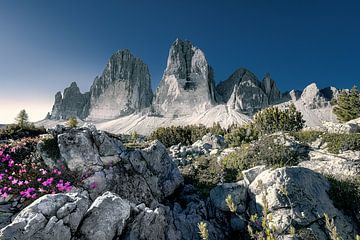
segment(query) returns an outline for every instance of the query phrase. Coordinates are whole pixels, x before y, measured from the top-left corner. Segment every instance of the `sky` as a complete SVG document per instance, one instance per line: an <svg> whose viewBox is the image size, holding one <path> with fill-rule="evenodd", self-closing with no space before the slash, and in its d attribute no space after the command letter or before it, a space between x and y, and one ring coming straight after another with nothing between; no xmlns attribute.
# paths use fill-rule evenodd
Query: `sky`
<svg viewBox="0 0 360 240"><path fill-rule="evenodd" d="M241 66L249 69L262 79L265 73L269 72L281 90L302 89L310 83L315 82L321 87L334 86L340 88L349 88L354 85L360 85L360 1L278 0L119 0L115 1L71 0L52 1L44 0L0 0L0 123L11 123L20 109L26 109L32 121L40 120L51 110L55 93L70 85L71 81L76 81L82 92L88 91L95 77L101 74L105 65L112 53L119 49L127 48L149 66L154 90L158 84L165 68L169 48L176 38L190 40L195 45L204 51L209 63L214 68L216 83L225 79Z"/></svg>

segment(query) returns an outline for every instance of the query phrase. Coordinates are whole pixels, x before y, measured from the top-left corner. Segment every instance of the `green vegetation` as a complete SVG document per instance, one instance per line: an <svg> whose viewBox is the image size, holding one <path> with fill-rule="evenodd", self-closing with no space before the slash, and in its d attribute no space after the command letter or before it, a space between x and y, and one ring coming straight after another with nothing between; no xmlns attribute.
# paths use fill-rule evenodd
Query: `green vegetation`
<svg viewBox="0 0 360 240"><path fill-rule="evenodd" d="M193 160L192 164L187 165L180 170L184 178L186 184L191 184L195 186L199 191L202 196L207 197L211 189L213 188L219 183L222 172L223 171L219 165L217 164L216 157L210 156L201 156Z"/></svg>
<svg viewBox="0 0 360 240"><path fill-rule="evenodd" d="M337 154L343 151L351 150L354 151L360 151L360 134L353 133L349 134L342 134L330 133L314 131L302 131L298 132L294 132L290 134L298 141L304 144L310 144L320 137L322 142L327 144L327 149L330 153Z"/></svg>
<svg viewBox="0 0 360 240"><path fill-rule="evenodd" d="M224 135L225 134L225 130L221 128L219 124L214 124L212 127L208 128L203 125L197 125L179 126L161 127L152 132L149 138L151 140L159 139L163 144L167 147L181 143L185 145L190 145L200 139L206 134L208 133Z"/></svg>
<svg viewBox="0 0 360 240"><path fill-rule="evenodd" d="M208 240L209 238L208 230L207 227L207 223L203 222L199 222L198 225L199 233L202 240Z"/></svg>
<svg viewBox="0 0 360 240"><path fill-rule="evenodd" d="M337 179L329 175L328 180L330 183L329 196L333 201L335 206L340 209L344 210L348 215L354 215L360 211L360 176L352 178L344 179Z"/></svg>
<svg viewBox="0 0 360 240"><path fill-rule="evenodd" d="M29 126L30 122L29 124L29 119L28 115L25 110L24 108L23 110L21 110L15 119L15 121L17 125L18 126L23 129Z"/></svg>
<svg viewBox="0 0 360 240"><path fill-rule="evenodd" d="M337 119L341 122L346 122L356 118L360 118L360 94L358 89L354 86L349 92L347 91L343 91L339 94L336 103L335 101L336 106L335 106L333 111L337 117Z"/></svg>
<svg viewBox="0 0 360 240"><path fill-rule="evenodd" d="M338 235L336 226L334 220L335 219L330 219L326 213L324 215L325 222L325 226L328 231L329 236L331 240L341 240L341 239Z"/></svg>
<svg viewBox="0 0 360 240"><path fill-rule="evenodd" d="M228 132L225 136L226 143L233 147L236 146L240 146L245 143L249 143L260 138L258 137L265 134L269 134L280 131L287 132L295 132L299 131L303 128L304 124L301 113L297 111L293 103L288 109L282 110L276 107L271 107L263 110L255 115L253 122L245 126L236 127L232 126L228 131Z"/></svg>
<svg viewBox="0 0 360 240"><path fill-rule="evenodd" d="M234 180L238 180L242 178L242 171L250 168L255 166L264 164L268 166L279 167L295 165L298 163L298 157L296 152L289 147L283 145L276 142L277 136L263 136L258 140L251 144L241 144L240 149L224 157L222 163L224 167L227 174L226 177L229 181Z"/></svg>
<svg viewBox="0 0 360 240"><path fill-rule="evenodd" d="M333 134L325 133L322 137L323 141L327 143L327 148L330 153L338 154L342 151L352 150L355 151L359 151L360 149L360 134Z"/></svg>
<svg viewBox="0 0 360 240"><path fill-rule="evenodd" d="M131 141L134 143L136 143L137 139L138 141L139 135L136 131L134 131L130 133L132 134L130 135L131 137Z"/></svg>
<svg viewBox="0 0 360 240"><path fill-rule="evenodd" d="M296 140L303 144L310 144L319 138L323 133L324 132L316 131L299 131L297 132L292 132L290 133L295 139Z"/></svg>
<svg viewBox="0 0 360 240"><path fill-rule="evenodd" d="M72 128L76 128L78 124L78 121L76 117L70 117L67 122L68 127Z"/></svg>
<svg viewBox="0 0 360 240"><path fill-rule="evenodd" d="M232 147L239 146L245 143L249 143L254 140L258 139L258 131L252 126L254 125L249 124L249 125L237 127L232 129L229 133L225 134L225 141L228 145Z"/></svg>
<svg viewBox="0 0 360 240"><path fill-rule="evenodd" d="M9 125L7 125L5 129L0 129L0 140L6 140L11 139L15 140L20 139L26 137L33 137L37 136L41 134L45 134L46 132L45 128L42 127L40 128L35 127L33 124L29 124L26 126L22 128L19 125L13 124Z"/></svg>
<svg viewBox="0 0 360 240"><path fill-rule="evenodd" d="M288 109L282 110L276 107L267 108L260 112L255 115L253 124L255 129L261 133L272 133L280 131L290 132L294 131L298 131L302 129L304 125L304 121L301 113L296 110L295 105L291 104Z"/></svg>

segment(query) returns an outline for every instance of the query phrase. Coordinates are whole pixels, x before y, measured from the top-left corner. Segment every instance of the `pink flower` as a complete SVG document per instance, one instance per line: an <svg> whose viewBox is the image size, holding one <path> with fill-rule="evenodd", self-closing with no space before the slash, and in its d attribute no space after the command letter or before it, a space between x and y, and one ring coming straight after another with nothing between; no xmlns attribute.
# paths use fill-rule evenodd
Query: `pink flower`
<svg viewBox="0 0 360 240"><path fill-rule="evenodd" d="M55 186L57 187L59 191L67 191L65 192L71 191L72 187L70 182L68 182L64 183L63 180L60 180L58 184Z"/></svg>
<svg viewBox="0 0 360 240"><path fill-rule="evenodd" d="M4 175L5 174L0 174L0 180L2 180Z"/></svg>
<svg viewBox="0 0 360 240"><path fill-rule="evenodd" d="M52 178L50 178L48 179L41 184L44 186L50 186L52 183L54 179Z"/></svg>
<svg viewBox="0 0 360 240"><path fill-rule="evenodd" d="M18 181L17 179L13 179L11 182L11 184L15 185L16 183L17 185Z"/></svg>
<svg viewBox="0 0 360 240"><path fill-rule="evenodd" d="M33 188L28 188L25 190L20 192L20 195L23 197L28 198L32 198L33 195L35 195L35 189Z"/></svg>
<svg viewBox="0 0 360 240"><path fill-rule="evenodd" d="M14 161L12 160L11 159L8 163L8 167L13 167L14 165Z"/></svg>

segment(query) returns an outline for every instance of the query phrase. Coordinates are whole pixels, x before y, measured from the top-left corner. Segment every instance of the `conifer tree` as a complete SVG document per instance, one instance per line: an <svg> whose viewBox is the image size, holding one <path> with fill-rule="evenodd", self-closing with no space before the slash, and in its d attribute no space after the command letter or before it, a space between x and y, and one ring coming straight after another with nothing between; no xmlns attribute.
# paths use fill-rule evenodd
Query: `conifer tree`
<svg viewBox="0 0 360 240"><path fill-rule="evenodd" d="M26 112L24 108L23 110L21 110L15 119L16 123L20 128L24 128L28 126L29 124L28 118L28 114Z"/></svg>
<svg viewBox="0 0 360 240"><path fill-rule="evenodd" d="M337 117L337 119L341 122L346 122L356 118L360 118L360 95L359 91L355 85L350 91L342 91L338 96L338 98L336 102L337 105L335 106L333 111Z"/></svg>

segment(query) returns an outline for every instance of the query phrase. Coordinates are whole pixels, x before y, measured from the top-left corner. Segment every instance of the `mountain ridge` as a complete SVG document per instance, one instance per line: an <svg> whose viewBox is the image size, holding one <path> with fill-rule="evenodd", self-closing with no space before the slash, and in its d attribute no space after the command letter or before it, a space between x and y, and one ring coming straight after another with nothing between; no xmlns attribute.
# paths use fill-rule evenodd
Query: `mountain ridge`
<svg viewBox="0 0 360 240"><path fill-rule="evenodd" d="M337 90L331 86L320 90L315 84L311 84L302 91L293 91L281 93L270 74L266 73L261 81L254 73L245 68L238 68L226 79L215 84L213 70L206 57L204 52L187 40L176 39L170 48L167 61L167 65L162 78L154 93L151 88L151 79L148 67L140 58L134 56L128 49L118 50L110 58L101 75L96 77L88 92L82 94L74 81L63 93L59 92L55 95L55 99L52 111L48 118L54 122L67 120L70 116L74 116L86 122L96 123L101 130L102 126L109 131L122 132L137 131L148 134L150 129L162 126L172 125L199 124L212 125L217 119L223 127L233 124L246 124L256 112L273 105L285 107L292 103L296 105L298 109L306 115L310 126L316 126L321 125L323 120L336 121L330 112L332 108L330 100L337 95ZM312 118L313 109L320 109ZM50 125L51 121L46 122L42 121L43 124ZM110 123L119 125L113 128Z"/></svg>

